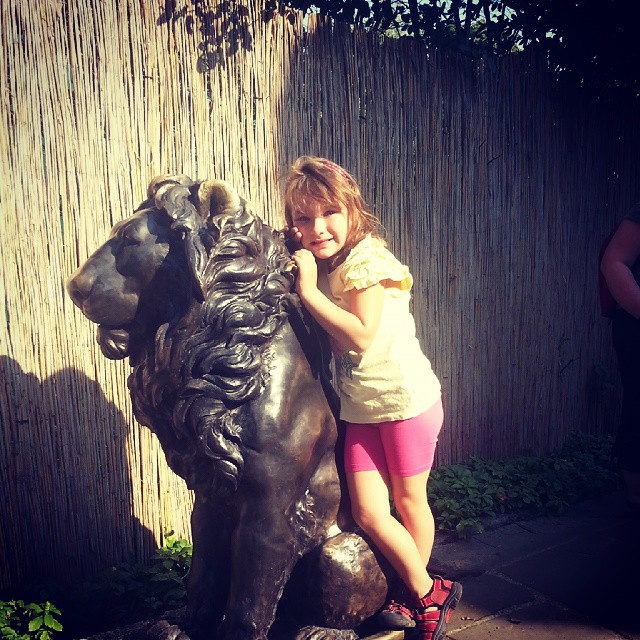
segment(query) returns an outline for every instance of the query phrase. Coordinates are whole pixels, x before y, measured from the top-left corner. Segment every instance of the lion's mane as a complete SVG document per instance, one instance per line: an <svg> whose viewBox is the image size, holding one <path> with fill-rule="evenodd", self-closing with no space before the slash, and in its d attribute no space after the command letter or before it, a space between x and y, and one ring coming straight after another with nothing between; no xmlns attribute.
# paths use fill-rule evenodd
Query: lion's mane
<svg viewBox="0 0 640 640"><path fill-rule="evenodd" d="M176 318L161 325L146 346L144 356L134 367L129 382L136 418L156 431L172 468L182 476L192 488L206 483L220 496L228 495L236 489L243 467L242 408L260 393L269 374L264 352L293 307L299 304L292 290L291 260L280 234L263 224L249 209L247 203L226 184L215 182L195 183L181 176L154 180L149 187L149 195L159 210L164 211L173 219L172 228L183 236L185 253L193 277L191 302Z"/></svg>

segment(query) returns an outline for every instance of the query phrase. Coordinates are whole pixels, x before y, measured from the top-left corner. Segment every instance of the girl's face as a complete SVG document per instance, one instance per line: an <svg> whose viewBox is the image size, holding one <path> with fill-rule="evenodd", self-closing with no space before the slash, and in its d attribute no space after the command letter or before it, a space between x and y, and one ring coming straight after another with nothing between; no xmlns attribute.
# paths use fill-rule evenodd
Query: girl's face
<svg viewBox="0 0 640 640"><path fill-rule="evenodd" d="M293 225L297 227L302 235L301 241L302 247L309 250L317 260L326 260L336 255L345 245L349 229L349 211L343 203L331 203L324 201L311 201L308 208L303 211L295 211L293 217Z"/></svg>

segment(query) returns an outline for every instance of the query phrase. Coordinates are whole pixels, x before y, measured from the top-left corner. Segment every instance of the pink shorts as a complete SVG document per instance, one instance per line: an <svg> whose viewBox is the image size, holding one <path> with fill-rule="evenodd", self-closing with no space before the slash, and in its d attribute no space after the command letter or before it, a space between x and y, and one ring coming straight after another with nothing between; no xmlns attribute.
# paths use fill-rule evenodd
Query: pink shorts
<svg viewBox="0 0 640 640"><path fill-rule="evenodd" d="M440 400L421 415L409 419L370 424L361 424L347 423L345 445L345 470L350 473L362 471L378 470L381 474L407 477L424 472L432 466L438 437L444 418L442 401Z"/></svg>

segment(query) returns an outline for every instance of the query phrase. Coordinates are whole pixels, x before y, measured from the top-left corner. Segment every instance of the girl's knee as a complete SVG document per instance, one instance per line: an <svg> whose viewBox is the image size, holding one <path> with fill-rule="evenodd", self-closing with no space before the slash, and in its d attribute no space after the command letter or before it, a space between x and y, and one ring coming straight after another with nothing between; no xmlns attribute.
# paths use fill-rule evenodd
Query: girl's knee
<svg viewBox="0 0 640 640"><path fill-rule="evenodd" d="M380 526L387 514L379 510L371 509L364 505L357 506L353 504L352 509L352 515L355 522L364 532L368 533L377 530Z"/></svg>
<svg viewBox="0 0 640 640"><path fill-rule="evenodd" d="M431 511L429 506L426 491L421 493L401 492L393 496L395 506L402 519L424 516L425 512Z"/></svg>

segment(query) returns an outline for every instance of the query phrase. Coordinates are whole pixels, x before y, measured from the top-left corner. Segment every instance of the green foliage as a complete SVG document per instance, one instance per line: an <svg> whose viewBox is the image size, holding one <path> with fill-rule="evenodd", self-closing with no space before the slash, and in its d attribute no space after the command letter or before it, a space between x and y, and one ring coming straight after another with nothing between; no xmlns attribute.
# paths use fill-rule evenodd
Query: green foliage
<svg viewBox="0 0 640 640"><path fill-rule="evenodd" d="M0 601L0 637L4 640L51 640L53 634L62 630L62 626L59 621L60 611L51 602L37 603L26 603L22 600L12 600L10 601Z"/></svg>
<svg viewBox="0 0 640 640"><path fill-rule="evenodd" d="M568 2L553 0L267 0L264 6L267 19L279 12L286 16L286 10L316 11L335 20L381 34L409 37L431 46L453 50L472 57L488 60L529 49L538 50L547 61L551 72L558 78L570 83L574 88L589 89L605 99L612 93L636 99L640 96L640 54L637 47L636 22L630 18L631 3L627 0L575 0Z"/></svg>
<svg viewBox="0 0 640 640"><path fill-rule="evenodd" d="M461 463L436 469L431 474L428 488L430 501L439 530L455 532L461 539L483 530L482 518L517 512L560 514L572 503L582 499L603 494L616 486L617 476L610 463L612 439L575 433L571 436L561 450L548 457L522 457L498 461L490 461L475 457Z"/></svg>
<svg viewBox="0 0 640 640"><path fill-rule="evenodd" d="M96 633L135 622L184 605L186 597L185 579L191 563L192 547L188 541L174 536L173 531L165 534L165 545L154 554L150 562L146 564L131 562L106 570L91 580L85 581L71 589L60 590L55 596L65 615L65 631L69 631L71 637Z"/></svg>

